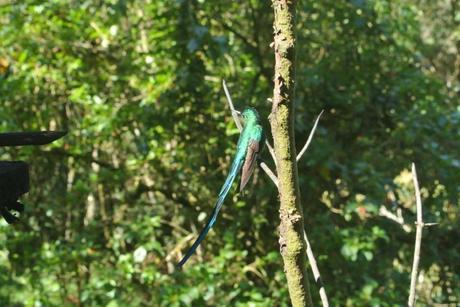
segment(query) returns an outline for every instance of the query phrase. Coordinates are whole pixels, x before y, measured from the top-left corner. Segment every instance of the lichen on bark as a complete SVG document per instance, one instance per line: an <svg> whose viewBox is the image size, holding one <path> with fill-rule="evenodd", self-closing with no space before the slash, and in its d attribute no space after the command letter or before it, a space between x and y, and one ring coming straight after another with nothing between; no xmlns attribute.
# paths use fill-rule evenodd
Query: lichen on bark
<svg viewBox="0 0 460 307"><path fill-rule="evenodd" d="M304 225L300 199L294 137L294 111L293 106L295 91L295 45L296 41L295 32L296 1L280 0L273 0L274 16L274 40L275 62L274 93L270 120L277 163L277 169L279 184L280 208L280 248L283 259L292 306L312 306L307 274L306 247L303 237Z"/></svg>

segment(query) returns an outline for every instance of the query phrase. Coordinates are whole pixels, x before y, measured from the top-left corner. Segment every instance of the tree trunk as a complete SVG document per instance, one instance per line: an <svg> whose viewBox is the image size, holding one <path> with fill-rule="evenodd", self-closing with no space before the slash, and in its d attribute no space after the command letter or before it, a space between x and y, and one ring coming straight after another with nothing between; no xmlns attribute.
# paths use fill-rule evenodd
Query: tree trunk
<svg viewBox="0 0 460 307"><path fill-rule="evenodd" d="M270 119L275 151L279 184L280 206L280 248L284 263L284 270L286 274L291 301L293 306L312 306L307 274L306 247L303 239L304 221L301 207L294 135L294 110L295 78L295 45L296 39L295 34L296 0L273 0L274 14L274 39L275 61L274 94Z"/></svg>

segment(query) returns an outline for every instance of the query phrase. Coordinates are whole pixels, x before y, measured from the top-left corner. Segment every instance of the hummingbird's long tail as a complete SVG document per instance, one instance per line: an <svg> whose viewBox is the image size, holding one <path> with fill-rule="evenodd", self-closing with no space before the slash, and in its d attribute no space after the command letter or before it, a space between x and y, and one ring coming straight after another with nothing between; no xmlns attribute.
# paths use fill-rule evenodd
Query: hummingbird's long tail
<svg viewBox="0 0 460 307"><path fill-rule="evenodd" d="M220 191L214 208L210 217L207 222L206 226L202 230L196 240L179 263L178 263L177 267L181 268L186 262L206 236L207 234L214 224L217 218L217 216L230 189L234 180L241 169L244 161L244 153L237 153L237 154L233 162L229 173Z"/></svg>

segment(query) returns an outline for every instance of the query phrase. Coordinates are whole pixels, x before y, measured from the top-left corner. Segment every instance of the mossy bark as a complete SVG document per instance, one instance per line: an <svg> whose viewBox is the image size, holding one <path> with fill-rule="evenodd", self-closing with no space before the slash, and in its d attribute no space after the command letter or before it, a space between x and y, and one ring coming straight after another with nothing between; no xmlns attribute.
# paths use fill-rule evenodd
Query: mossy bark
<svg viewBox="0 0 460 307"><path fill-rule="evenodd" d="M295 33L296 1L282 0L273 0L274 16L274 40L275 62L274 91L272 109L270 119L275 151L279 184L280 208L280 248L284 263L284 269L287 279L292 306L312 306L307 274L306 247L303 237L304 224L299 191L294 134L294 106L295 84L295 50L296 38Z"/></svg>

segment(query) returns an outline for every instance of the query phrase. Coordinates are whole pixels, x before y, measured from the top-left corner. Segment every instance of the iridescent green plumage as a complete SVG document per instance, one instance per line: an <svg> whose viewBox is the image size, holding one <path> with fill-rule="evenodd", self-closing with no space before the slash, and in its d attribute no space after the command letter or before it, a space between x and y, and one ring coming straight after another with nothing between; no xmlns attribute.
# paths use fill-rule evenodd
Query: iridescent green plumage
<svg viewBox="0 0 460 307"><path fill-rule="evenodd" d="M220 191L213 211L206 225L201 232L196 240L186 254L178 264L178 267L182 267L203 240L216 221L217 216L230 189L233 182L237 175L241 171L241 177L240 190L243 190L252 174L253 171L256 164L257 156L262 146L263 131L257 111L253 108L247 108L243 111L242 115L244 126L237 145L237 150L228 175Z"/></svg>

